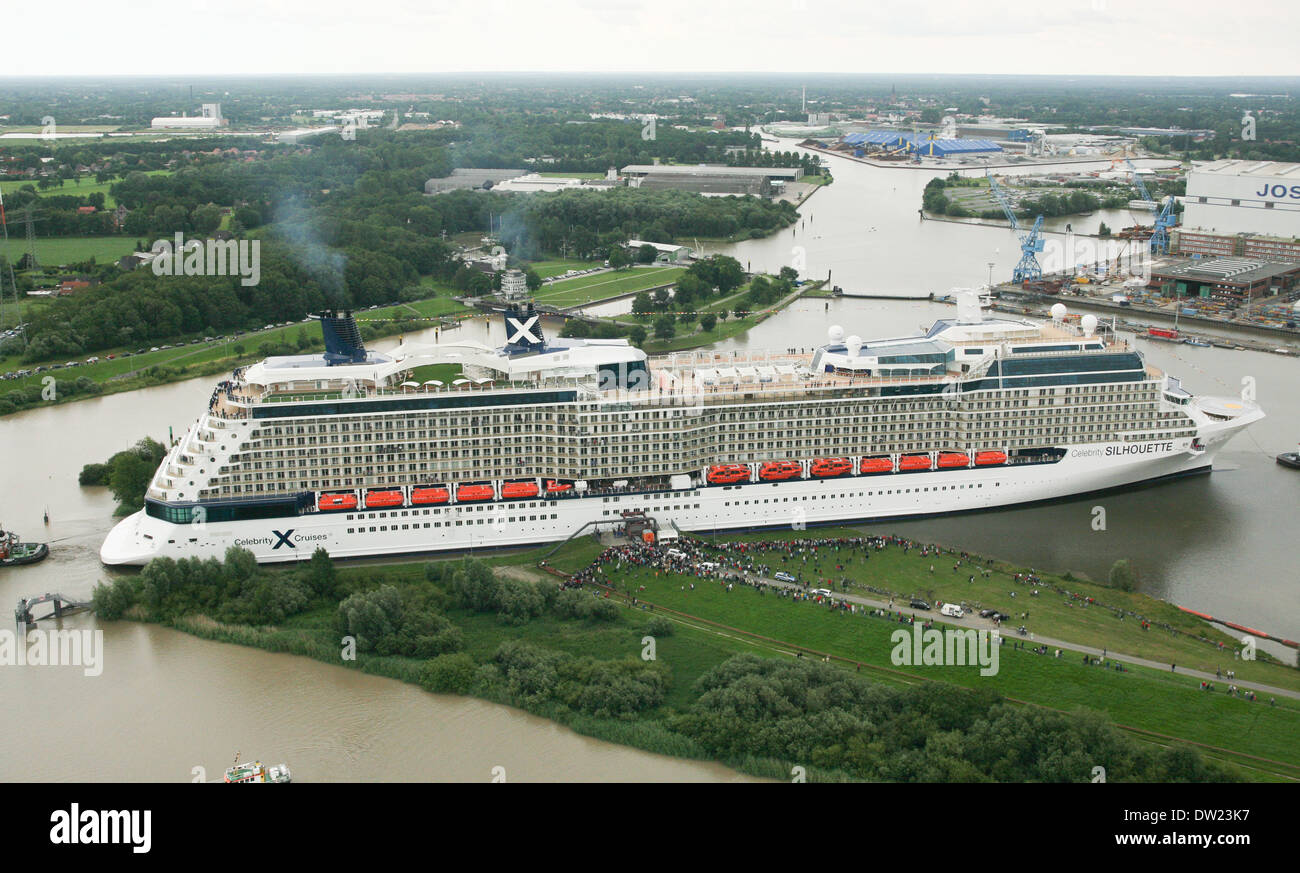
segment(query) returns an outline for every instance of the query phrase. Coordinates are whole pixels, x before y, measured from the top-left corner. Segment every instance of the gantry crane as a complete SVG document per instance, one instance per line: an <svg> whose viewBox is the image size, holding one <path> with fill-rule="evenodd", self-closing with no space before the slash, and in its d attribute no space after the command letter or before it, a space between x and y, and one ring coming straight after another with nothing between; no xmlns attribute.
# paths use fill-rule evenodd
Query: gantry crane
<svg viewBox="0 0 1300 873"><path fill-rule="evenodd" d="M1042 277L1042 271L1037 259L1036 255L1044 250L1044 241L1041 234L1043 219L1041 214L1037 216L1031 230L1027 234L1021 227L1009 200L992 175L986 169L986 176L989 181L991 191L1001 206L1009 221L1012 229L1020 238L1022 255L1013 272L1013 282L1020 284L1027 281L1039 281Z"/></svg>

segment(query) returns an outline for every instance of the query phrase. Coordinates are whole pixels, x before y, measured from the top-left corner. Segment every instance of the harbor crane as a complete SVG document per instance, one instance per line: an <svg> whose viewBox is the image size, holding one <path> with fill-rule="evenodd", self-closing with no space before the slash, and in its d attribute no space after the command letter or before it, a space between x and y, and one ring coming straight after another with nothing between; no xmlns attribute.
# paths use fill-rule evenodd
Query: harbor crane
<svg viewBox="0 0 1300 873"><path fill-rule="evenodd" d="M1009 199L992 174L985 171L990 184L990 189L1001 206L1011 225L1012 230L1019 236L1021 244L1021 257L1013 272L1013 282L1021 284L1027 281L1040 281L1042 277L1042 270L1036 255L1044 250L1044 242L1041 232L1043 218L1041 214L1037 216L1031 230L1027 233L1021 228Z"/></svg>
<svg viewBox="0 0 1300 873"><path fill-rule="evenodd" d="M1169 229L1177 225L1177 216L1174 210L1176 199L1172 194L1164 200L1163 205L1156 203L1138 174L1136 166L1129 159L1124 161L1129 167L1136 185L1143 199L1147 204L1153 215L1153 231L1149 241L1150 253L1160 255L1167 254L1169 249Z"/></svg>

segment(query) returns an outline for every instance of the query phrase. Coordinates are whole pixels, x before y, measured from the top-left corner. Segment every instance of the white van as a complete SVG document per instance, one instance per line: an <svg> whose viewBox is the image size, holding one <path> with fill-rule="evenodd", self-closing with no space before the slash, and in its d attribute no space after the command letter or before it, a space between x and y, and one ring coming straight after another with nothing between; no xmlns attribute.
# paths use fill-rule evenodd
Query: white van
<svg viewBox="0 0 1300 873"><path fill-rule="evenodd" d="M828 597L832 596L832 592L828 589L822 588L817 588L810 591L810 595L817 596Z"/></svg>
<svg viewBox="0 0 1300 873"><path fill-rule="evenodd" d="M944 603L940 611L942 615L950 617L960 618L964 618L964 611L959 605L951 603Z"/></svg>

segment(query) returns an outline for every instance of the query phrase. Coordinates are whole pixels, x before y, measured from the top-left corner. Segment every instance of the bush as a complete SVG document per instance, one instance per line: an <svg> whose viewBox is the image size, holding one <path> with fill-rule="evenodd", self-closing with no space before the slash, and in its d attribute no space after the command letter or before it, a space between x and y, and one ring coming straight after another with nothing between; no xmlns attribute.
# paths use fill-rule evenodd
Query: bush
<svg viewBox="0 0 1300 873"><path fill-rule="evenodd" d="M440 655L426 662L420 670L419 684L427 690L435 693L466 694L474 686L476 673L478 666L469 654L461 653Z"/></svg>
<svg viewBox="0 0 1300 873"><path fill-rule="evenodd" d="M661 616L655 616L645 626L643 632L644 634L658 638L671 636L675 631L675 625L669 620Z"/></svg>

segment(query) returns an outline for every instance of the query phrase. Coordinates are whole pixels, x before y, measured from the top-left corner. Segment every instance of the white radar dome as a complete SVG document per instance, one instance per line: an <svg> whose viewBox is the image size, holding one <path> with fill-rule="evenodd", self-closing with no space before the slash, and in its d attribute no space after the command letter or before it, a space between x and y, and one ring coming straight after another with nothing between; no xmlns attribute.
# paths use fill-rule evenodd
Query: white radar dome
<svg viewBox="0 0 1300 873"><path fill-rule="evenodd" d="M1085 336L1090 337L1094 335L1098 324L1098 320L1096 315L1090 313L1084 315L1080 321L1080 325Z"/></svg>
<svg viewBox="0 0 1300 873"><path fill-rule="evenodd" d="M862 343L860 336L852 335L847 338L846 343L848 355L851 357L857 357L859 353Z"/></svg>
<svg viewBox="0 0 1300 873"><path fill-rule="evenodd" d="M1063 320L1067 313L1067 309L1065 305L1061 303L1055 303L1050 309L1053 320L1058 321Z"/></svg>
<svg viewBox="0 0 1300 873"><path fill-rule="evenodd" d="M838 325L832 325L828 331L828 336L831 342L839 342L844 336L844 329Z"/></svg>

